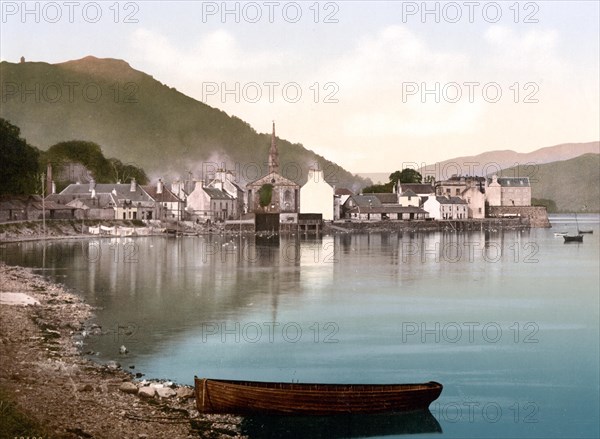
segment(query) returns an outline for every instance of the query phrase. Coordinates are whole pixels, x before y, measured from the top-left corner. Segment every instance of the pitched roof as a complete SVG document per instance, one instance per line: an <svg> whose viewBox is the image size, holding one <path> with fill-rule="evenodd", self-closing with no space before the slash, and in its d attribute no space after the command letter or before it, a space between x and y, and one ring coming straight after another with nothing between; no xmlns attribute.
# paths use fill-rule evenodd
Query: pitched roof
<svg viewBox="0 0 600 439"><path fill-rule="evenodd" d="M355 205L361 208L365 208L382 207L383 205L379 199L373 194L367 194L363 195L354 195L348 198L345 204L348 203L349 205L351 201Z"/></svg>
<svg viewBox="0 0 600 439"><path fill-rule="evenodd" d="M96 194L111 194L118 200L122 200L124 199L133 202L152 202L153 200L144 190L140 185L135 185L135 191L130 191L131 185L127 184L109 183L111 184L96 184L95 187ZM88 184L71 184L58 195L72 195L87 196L91 194L90 185Z"/></svg>
<svg viewBox="0 0 600 439"><path fill-rule="evenodd" d="M408 197L417 196L417 195L413 190L409 189L408 189L401 193L401 196L406 197Z"/></svg>
<svg viewBox="0 0 600 439"><path fill-rule="evenodd" d="M146 185L142 187L148 194L151 197L158 202L180 202L181 200L176 195L163 185L162 193L157 193L157 185Z"/></svg>
<svg viewBox="0 0 600 439"><path fill-rule="evenodd" d="M451 204L467 204L466 200L463 199L459 197L451 197L449 201L450 201Z"/></svg>
<svg viewBox="0 0 600 439"><path fill-rule="evenodd" d="M403 191L411 190L417 194L431 194L435 192L434 188L431 184L413 183L400 183L401 190Z"/></svg>
<svg viewBox="0 0 600 439"><path fill-rule="evenodd" d="M208 195L211 199L214 199L229 200L233 199L229 194L221 190L216 188L204 187L203 189Z"/></svg>
<svg viewBox="0 0 600 439"><path fill-rule="evenodd" d="M530 187L529 177L498 177L497 182L503 187Z"/></svg>
<svg viewBox="0 0 600 439"><path fill-rule="evenodd" d="M421 208L415 206L383 205L382 206L358 208L358 206L355 206L348 210L348 212L353 213L369 214L392 213L415 213L426 214L427 212Z"/></svg>
<svg viewBox="0 0 600 439"><path fill-rule="evenodd" d="M265 184L272 184L275 186L294 186L299 188L299 185L295 182L286 178L275 172L272 172L254 181L247 184L246 186L247 188L261 186Z"/></svg>
<svg viewBox="0 0 600 439"><path fill-rule="evenodd" d="M335 195L354 195L354 193L350 190L346 188L336 188L335 191Z"/></svg>
<svg viewBox="0 0 600 439"><path fill-rule="evenodd" d="M373 193L380 201L381 203L386 204L398 204L398 199L396 194L394 193Z"/></svg>

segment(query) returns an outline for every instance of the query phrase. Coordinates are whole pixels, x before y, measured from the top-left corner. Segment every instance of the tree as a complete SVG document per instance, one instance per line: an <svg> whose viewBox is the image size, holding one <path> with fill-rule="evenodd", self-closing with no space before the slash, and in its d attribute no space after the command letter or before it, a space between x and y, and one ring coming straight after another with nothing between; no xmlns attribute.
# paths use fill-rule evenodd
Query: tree
<svg viewBox="0 0 600 439"><path fill-rule="evenodd" d="M393 184L394 183L391 182L384 184L378 184L365 187L362 191L364 193L391 193L393 190Z"/></svg>
<svg viewBox="0 0 600 439"><path fill-rule="evenodd" d="M1 165L0 180L0 194L30 194L36 191L38 180L37 178L39 150L36 148L27 144L26 140L20 137L20 128L12 124L4 119L0 118L0 161Z"/></svg>
<svg viewBox="0 0 600 439"><path fill-rule="evenodd" d="M406 168L401 171L396 171L389 175L389 179L395 186L399 180L400 183L422 183L422 176L417 170Z"/></svg>
<svg viewBox="0 0 600 439"><path fill-rule="evenodd" d="M273 185L268 183L263 185L262 185L258 192L259 194L259 202L260 206L264 207L269 205L271 203L272 195Z"/></svg>

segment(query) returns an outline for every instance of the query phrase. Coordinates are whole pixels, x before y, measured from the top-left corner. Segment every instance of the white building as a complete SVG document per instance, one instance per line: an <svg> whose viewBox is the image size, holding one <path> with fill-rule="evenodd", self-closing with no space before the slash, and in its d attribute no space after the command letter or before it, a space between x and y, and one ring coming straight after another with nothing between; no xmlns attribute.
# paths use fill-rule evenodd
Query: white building
<svg viewBox="0 0 600 439"><path fill-rule="evenodd" d="M418 207L420 206L421 199L415 192L409 189L398 195L398 205L405 207L409 206Z"/></svg>
<svg viewBox="0 0 600 439"><path fill-rule="evenodd" d="M233 217L234 205L234 199L224 191L211 187L205 187L203 180L196 182L194 190L187 196L187 206L186 210L193 220L197 220L202 222L211 221L223 221Z"/></svg>
<svg viewBox="0 0 600 439"><path fill-rule="evenodd" d="M468 218L468 205L466 201L457 197L448 198L444 196L440 196L430 195L424 203L422 207L429 215L429 217L438 220L460 220Z"/></svg>
<svg viewBox="0 0 600 439"><path fill-rule="evenodd" d="M300 213L317 213L322 214L323 220L330 221L334 219L334 188L325 181L323 171L316 169L309 169L307 182L300 188Z"/></svg>

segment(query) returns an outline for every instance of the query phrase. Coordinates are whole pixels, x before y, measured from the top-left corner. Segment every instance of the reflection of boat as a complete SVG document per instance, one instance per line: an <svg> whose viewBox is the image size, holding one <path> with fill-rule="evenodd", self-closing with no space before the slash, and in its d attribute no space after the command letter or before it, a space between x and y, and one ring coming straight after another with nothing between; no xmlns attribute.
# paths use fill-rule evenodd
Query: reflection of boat
<svg viewBox="0 0 600 439"><path fill-rule="evenodd" d="M268 414L320 415L358 413L384 413L421 410L427 409L432 401L438 398L444 386L436 382L431 382L420 384L379 384L375 385L351 384L310 384L201 379L195 377L195 387L197 408L202 413Z"/></svg>
<svg viewBox="0 0 600 439"><path fill-rule="evenodd" d="M325 439L350 438L427 433L443 433L439 423L429 410L421 410L412 412L389 414L353 414L326 416L277 416L273 415L251 416L244 417L241 424L241 434L249 438L280 438L284 439L303 438Z"/></svg>
<svg viewBox="0 0 600 439"><path fill-rule="evenodd" d="M567 242L583 242L583 235L579 234L577 235L565 235L563 236L565 244Z"/></svg>
<svg viewBox="0 0 600 439"><path fill-rule="evenodd" d="M554 235L556 237L561 237L567 235L567 232L555 232Z"/></svg>

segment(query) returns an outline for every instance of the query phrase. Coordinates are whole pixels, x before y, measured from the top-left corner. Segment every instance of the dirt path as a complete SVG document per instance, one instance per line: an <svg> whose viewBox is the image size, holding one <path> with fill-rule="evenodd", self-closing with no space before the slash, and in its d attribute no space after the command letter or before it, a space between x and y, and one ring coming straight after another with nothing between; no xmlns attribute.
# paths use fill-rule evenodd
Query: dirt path
<svg viewBox="0 0 600 439"><path fill-rule="evenodd" d="M0 387L21 413L41 425L51 438L134 438L224 438L239 437L241 418L232 416L202 415L197 412L190 387L149 383L144 393L160 393L164 396L142 397L139 390L142 386L127 372L94 363L81 356L76 344L92 315L92 308L62 286L52 283L24 268L8 266L0 262L0 292L23 293L40 303L32 305L0 304Z"/></svg>

